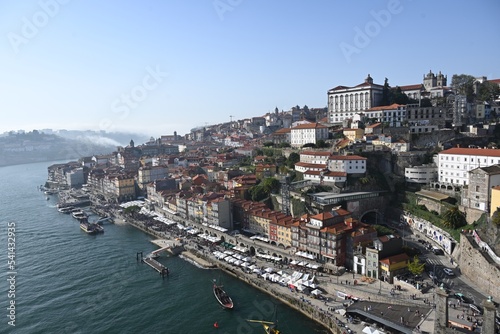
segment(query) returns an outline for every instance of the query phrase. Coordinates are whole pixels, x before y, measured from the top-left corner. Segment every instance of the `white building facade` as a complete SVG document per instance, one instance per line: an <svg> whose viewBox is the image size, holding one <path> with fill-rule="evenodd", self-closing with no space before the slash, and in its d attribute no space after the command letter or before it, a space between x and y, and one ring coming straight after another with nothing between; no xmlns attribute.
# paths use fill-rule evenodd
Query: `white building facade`
<svg viewBox="0 0 500 334"><path fill-rule="evenodd" d="M437 181L438 173L438 167L434 165L423 165L421 166L414 166L405 168L405 178L406 182L413 183L424 184L428 184L431 182Z"/></svg>
<svg viewBox="0 0 500 334"><path fill-rule="evenodd" d="M329 90L327 94L328 96L328 113L330 123L342 123L343 120L353 118L356 114L377 106L379 105L382 99L383 85L373 84L373 79L368 75L364 82L354 87L338 86Z"/></svg>
<svg viewBox="0 0 500 334"><path fill-rule="evenodd" d="M448 184L460 186L469 185L469 172L475 168L493 166L491 165L500 164L500 150L494 149L464 148L453 148L439 152L438 154L438 166L439 182L443 184Z"/></svg>
<svg viewBox="0 0 500 334"><path fill-rule="evenodd" d="M291 128L291 147L301 147L306 144L310 143L315 144L320 140L327 140L329 135L327 127L318 123L311 123L307 124L301 124Z"/></svg>
<svg viewBox="0 0 500 334"><path fill-rule="evenodd" d="M344 156L338 155L333 155L329 157L327 165L328 170L335 172L343 172L349 174L362 174L366 172L366 164L367 158L355 155L348 155Z"/></svg>

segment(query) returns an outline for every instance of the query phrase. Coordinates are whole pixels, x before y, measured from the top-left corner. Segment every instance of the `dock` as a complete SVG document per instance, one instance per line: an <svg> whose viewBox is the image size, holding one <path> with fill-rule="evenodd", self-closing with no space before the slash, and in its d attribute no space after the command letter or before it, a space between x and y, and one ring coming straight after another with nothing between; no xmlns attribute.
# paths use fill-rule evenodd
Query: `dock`
<svg viewBox="0 0 500 334"><path fill-rule="evenodd" d="M154 269L159 272L162 277L164 277L166 274L168 277L169 273L169 269L157 261L151 258L147 257L143 259L143 262L147 264Z"/></svg>
<svg viewBox="0 0 500 334"><path fill-rule="evenodd" d="M150 256L148 256L144 258L142 252L138 252L136 255L137 260L139 260L139 254L141 262L145 263L155 270L164 278L166 276L164 275L169 276L169 269L165 266L154 259Z"/></svg>

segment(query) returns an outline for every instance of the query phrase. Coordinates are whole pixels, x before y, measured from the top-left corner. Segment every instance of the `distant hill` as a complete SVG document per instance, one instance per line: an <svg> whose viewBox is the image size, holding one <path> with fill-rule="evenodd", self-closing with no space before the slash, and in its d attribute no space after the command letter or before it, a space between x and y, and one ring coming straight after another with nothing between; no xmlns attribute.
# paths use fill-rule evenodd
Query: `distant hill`
<svg viewBox="0 0 500 334"><path fill-rule="evenodd" d="M129 134L122 133L118 134L112 134L89 131L60 131L56 134L48 134L34 130L32 132L20 133L16 133L12 132L0 137L0 166L12 165L36 162L59 160L75 160L85 156L110 153L116 150L117 146L126 146L132 138L135 142L146 142L149 138L145 139L145 136L136 136Z"/></svg>

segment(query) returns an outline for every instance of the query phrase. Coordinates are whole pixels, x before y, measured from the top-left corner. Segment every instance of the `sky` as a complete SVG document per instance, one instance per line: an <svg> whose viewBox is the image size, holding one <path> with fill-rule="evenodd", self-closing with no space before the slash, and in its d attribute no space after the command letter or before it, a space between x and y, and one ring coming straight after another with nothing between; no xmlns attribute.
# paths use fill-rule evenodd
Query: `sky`
<svg viewBox="0 0 500 334"><path fill-rule="evenodd" d="M318 108L326 106L328 90L339 85L352 86L362 83L368 74L380 85L386 77L391 86L422 83L423 76L431 70L448 75L448 86L454 73L500 79L500 1L428 0L349 1L333 0L300 1L296 0L109 0L2 0L0 4L0 132L15 130L52 129L126 131L157 137L176 132L182 136L193 128L263 115L277 108L285 111L296 105Z"/></svg>

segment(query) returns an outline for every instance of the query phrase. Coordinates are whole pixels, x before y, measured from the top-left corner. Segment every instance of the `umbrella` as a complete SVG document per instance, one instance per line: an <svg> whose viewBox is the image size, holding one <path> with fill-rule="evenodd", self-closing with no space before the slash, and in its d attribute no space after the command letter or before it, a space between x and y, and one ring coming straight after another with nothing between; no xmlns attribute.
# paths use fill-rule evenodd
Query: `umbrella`
<svg viewBox="0 0 500 334"><path fill-rule="evenodd" d="M369 326L365 327L362 331L363 333L368 334L381 334L383 333L374 328Z"/></svg>
<svg viewBox="0 0 500 334"><path fill-rule="evenodd" d="M321 290L317 289L316 289L312 291L311 290L311 294L318 296L318 295L322 294Z"/></svg>

